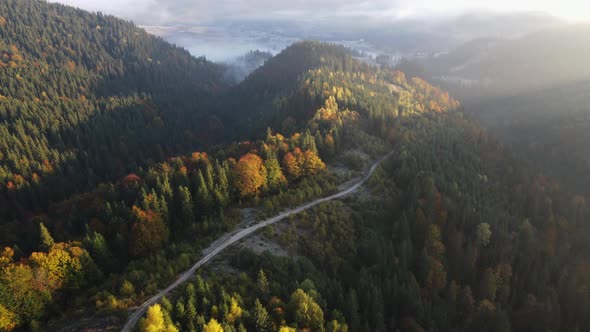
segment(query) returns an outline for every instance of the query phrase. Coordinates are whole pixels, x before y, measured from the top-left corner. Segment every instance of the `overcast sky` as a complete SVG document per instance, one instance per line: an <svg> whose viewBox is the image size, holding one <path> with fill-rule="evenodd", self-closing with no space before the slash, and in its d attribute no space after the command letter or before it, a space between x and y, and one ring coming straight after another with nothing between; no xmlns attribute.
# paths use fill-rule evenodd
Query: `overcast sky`
<svg viewBox="0 0 590 332"><path fill-rule="evenodd" d="M251 19L264 18L301 20L327 17L364 15L384 19L394 19L411 17L452 15L474 10L489 10L499 12L543 12L572 21L590 21L590 2L586 0L438 0L285 0L49 0L67 4L93 11L99 11L132 20L139 24L148 25L163 25L173 23L205 23L216 20L233 19Z"/></svg>

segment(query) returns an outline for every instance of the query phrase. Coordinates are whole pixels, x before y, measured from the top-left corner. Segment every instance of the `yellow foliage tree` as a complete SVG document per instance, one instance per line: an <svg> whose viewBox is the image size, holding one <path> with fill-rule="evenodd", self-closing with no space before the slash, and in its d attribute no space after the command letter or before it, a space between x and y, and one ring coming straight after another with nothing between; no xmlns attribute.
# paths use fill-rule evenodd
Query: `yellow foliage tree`
<svg viewBox="0 0 590 332"><path fill-rule="evenodd" d="M1 304L0 305L0 331L10 331L14 329L17 325L16 320L16 315Z"/></svg>
<svg viewBox="0 0 590 332"><path fill-rule="evenodd" d="M83 249L73 244L65 243L56 243L51 247L50 251L46 253L42 252L33 252L30 257L30 261L37 272L37 280L42 283L51 290L60 288L75 281L81 281L83 272L83 263L90 260L88 253Z"/></svg>
<svg viewBox="0 0 590 332"><path fill-rule="evenodd" d="M310 150L303 151L303 161L302 165L306 176L318 174L321 170L325 169L325 165L317 154Z"/></svg>
<svg viewBox="0 0 590 332"><path fill-rule="evenodd" d="M306 293L301 289L297 289L291 296L289 306L292 312L294 312L295 320L299 328L308 328L314 331L324 331L324 314L319 305L315 302L313 298Z"/></svg>
<svg viewBox="0 0 590 332"><path fill-rule="evenodd" d="M222 326L219 324L217 320L212 318L209 322L209 323L204 325L203 328L203 332L222 332L224 331Z"/></svg>
<svg viewBox="0 0 590 332"><path fill-rule="evenodd" d="M229 313L228 313L226 318L228 323L232 324L233 325L237 319L239 319L242 315L242 308L240 307L236 298L232 296L230 300L230 308Z"/></svg>
<svg viewBox="0 0 590 332"><path fill-rule="evenodd" d="M148 308L147 317L141 320L139 326L141 332L178 332L178 329L174 325L166 323L161 307L158 303Z"/></svg>
<svg viewBox="0 0 590 332"><path fill-rule="evenodd" d="M6 266L12 262L12 259L14 255L14 251L13 249L9 247L5 247L1 254L0 255L0 268Z"/></svg>

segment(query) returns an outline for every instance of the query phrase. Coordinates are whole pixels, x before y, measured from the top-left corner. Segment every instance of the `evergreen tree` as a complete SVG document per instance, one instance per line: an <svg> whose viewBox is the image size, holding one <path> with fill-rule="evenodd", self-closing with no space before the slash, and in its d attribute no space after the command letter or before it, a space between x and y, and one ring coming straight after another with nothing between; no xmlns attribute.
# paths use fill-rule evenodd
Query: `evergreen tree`
<svg viewBox="0 0 590 332"><path fill-rule="evenodd" d="M259 292L263 299L265 299L269 296L270 292L270 286L267 278L266 275L262 269L260 269L258 273L257 280L257 284Z"/></svg>
<svg viewBox="0 0 590 332"><path fill-rule="evenodd" d="M261 303L257 298L255 302L254 313L256 331L261 332L272 332L272 327L270 317L265 307Z"/></svg>
<svg viewBox="0 0 590 332"><path fill-rule="evenodd" d="M188 225L195 222L193 203L192 197L190 191L187 187L181 186L178 189L178 195L180 210L180 217L184 225Z"/></svg>
<svg viewBox="0 0 590 332"><path fill-rule="evenodd" d="M54 244L54 241L50 233L43 223L42 222L39 224L40 238L40 243L39 245L40 249L47 252L50 251Z"/></svg>
<svg viewBox="0 0 590 332"><path fill-rule="evenodd" d="M270 191L276 191L286 186L287 184L287 179L283 173L277 158L274 153L265 161L265 165L267 172L267 186Z"/></svg>

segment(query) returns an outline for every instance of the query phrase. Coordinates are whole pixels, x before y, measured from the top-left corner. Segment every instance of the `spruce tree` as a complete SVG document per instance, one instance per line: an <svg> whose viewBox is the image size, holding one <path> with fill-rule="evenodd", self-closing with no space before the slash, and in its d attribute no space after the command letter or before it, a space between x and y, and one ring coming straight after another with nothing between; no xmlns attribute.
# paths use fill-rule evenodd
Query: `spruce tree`
<svg viewBox="0 0 590 332"><path fill-rule="evenodd" d="M254 315L255 319L256 331L261 332L271 332L272 328L269 314L265 307L261 303L257 298L255 302Z"/></svg>
<svg viewBox="0 0 590 332"><path fill-rule="evenodd" d="M40 223L40 249L47 252L51 249L54 244L54 240L52 237L50 233L43 223Z"/></svg>

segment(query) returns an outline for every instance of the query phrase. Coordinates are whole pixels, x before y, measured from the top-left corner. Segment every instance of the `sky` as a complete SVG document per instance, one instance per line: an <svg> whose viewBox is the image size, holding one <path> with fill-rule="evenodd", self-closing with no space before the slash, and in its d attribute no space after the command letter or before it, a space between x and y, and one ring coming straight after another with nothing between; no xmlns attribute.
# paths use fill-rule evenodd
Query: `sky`
<svg viewBox="0 0 590 332"><path fill-rule="evenodd" d="M311 19L363 16L388 20L406 18L456 15L471 11L492 11L501 13L514 12L542 12L571 21L590 21L590 1L584 0L427 0L256 0L50 0L93 11L98 11L131 20L141 25L163 25L179 23L190 24L202 24L220 20L280 19L305 21Z"/></svg>

